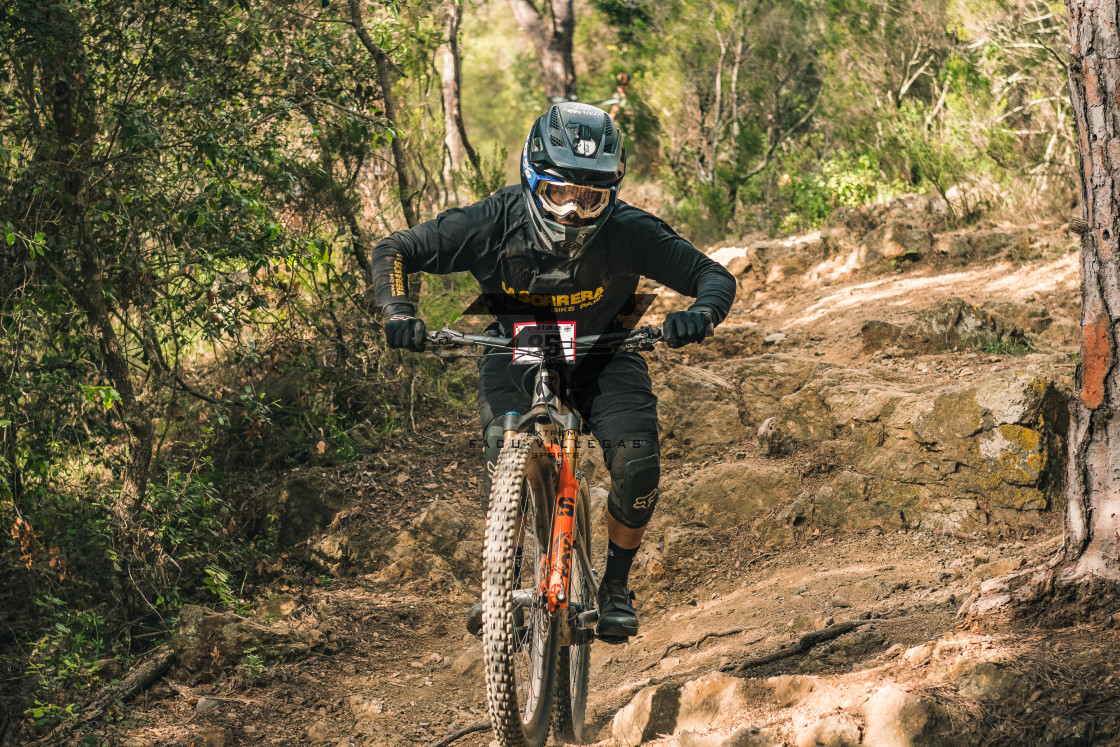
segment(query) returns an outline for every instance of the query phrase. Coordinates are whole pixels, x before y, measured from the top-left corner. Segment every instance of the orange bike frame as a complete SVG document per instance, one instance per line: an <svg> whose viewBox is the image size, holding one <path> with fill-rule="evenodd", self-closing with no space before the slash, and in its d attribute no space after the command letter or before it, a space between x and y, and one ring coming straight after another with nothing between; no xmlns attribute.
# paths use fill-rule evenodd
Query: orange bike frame
<svg viewBox="0 0 1120 747"><path fill-rule="evenodd" d="M578 490L578 480L575 473L576 453L578 446L578 431L572 430L564 432L562 447L554 443L545 445L548 451L559 465L559 479L548 556L549 572L541 575L541 587L537 592L547 596L549 612L567 608L572 568L573 542L575 523L575 509Z"/></svg>

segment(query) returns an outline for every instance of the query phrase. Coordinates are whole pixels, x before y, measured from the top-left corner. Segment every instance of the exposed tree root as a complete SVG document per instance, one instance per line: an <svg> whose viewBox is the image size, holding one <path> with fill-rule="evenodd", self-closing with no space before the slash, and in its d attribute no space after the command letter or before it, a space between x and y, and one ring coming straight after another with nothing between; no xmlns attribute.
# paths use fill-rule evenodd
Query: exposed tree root
<svg viewBox="0 0 1120 747"><path fill-rule="evenodd" d="M856 629L873 621L870 620L850 620L831 625L825 628L810 632L802 636L795 645L790 646L759 656L750 658L738 664L729 664L721 668L721 671L733 674L739 674L747 669L763 665L805 652L815 646Z"/></svg>
<svg viewBox="0 0 1120 747"><path fill-rule="evenodd" d="M97 698L87 705L75 721L62 723L45 736L33 743L33 747L60 744L68 738L71 731L77 726L84 724L101 716L105 709L116 702L125 700L148 687L157 680L170 668L175 655L170 646L166 644L152 650L145 659L136 665L115 685L106 687Z"/></svg>
<svg viewBox="0 0 1120 747"><path fill-rule="evenodd" d="M712 631L704 634L696 640L689 642L675 642L668 645L659 657L659 660L665 658L672 652L676 650L681 650L689 648L699 648L704 642L710 638L726 637L739 634L746 631L747 627L737 627L724 631ZM644 668L647 670L655 666L657 662Z"/></svg>
<svg viewBox="0 0 1120 747"><path fill-rule="evenodd" d="M461 738L470 734L488 729L491 725L489 721L478 721L467 725L452 733L437 742L433 743L430 747L446 747Z"/></svg>

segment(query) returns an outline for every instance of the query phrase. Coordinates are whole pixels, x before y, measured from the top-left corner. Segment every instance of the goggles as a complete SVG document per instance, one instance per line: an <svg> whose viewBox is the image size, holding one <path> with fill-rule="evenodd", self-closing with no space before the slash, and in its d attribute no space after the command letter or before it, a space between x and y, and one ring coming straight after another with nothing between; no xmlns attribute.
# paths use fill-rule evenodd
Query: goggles
<svg viewBox="0 0 1120 747"><path fill-rule="evenodd" d="M557 217L565 217L574 213L579 219L585 220L598 217L607 208L611 201L611 189L577 185L563 182L556 182L542 179L537 183L535 194L546 210Z"/></svg>

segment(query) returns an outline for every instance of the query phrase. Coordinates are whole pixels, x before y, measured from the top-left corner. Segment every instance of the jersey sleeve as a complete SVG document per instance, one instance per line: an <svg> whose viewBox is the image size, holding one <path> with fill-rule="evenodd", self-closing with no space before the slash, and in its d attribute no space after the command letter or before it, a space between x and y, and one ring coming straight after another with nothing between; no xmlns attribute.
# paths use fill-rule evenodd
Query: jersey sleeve
<svg viewBox="0 0 1120 747"><path fill-rule="evenodd" d="M623 254L624 260L641 274L683 295L694 297L695 301L690 308L710 312L714 325L722 322L730 312L738 286L733 276L721 265L708 257L679 235L662 220L635 208L630 208L628 218L623 224L627 235L622 237L622 244L628 248Z"/></svg>
<svg viewBox="0 0 1120 747"><path fill-rule="evenodd" d="M395 232L381 240L374 248L371 259L372 282L376 304L384 310L389 306L406 306L414 313L408 298L407 274L421 271L437 274L447 274L471 269L477 259L487 249L494 231L503 227L502 201L496 197L491 197L464 208L453 208L443 212L433 219L408 229Z"/></svg>

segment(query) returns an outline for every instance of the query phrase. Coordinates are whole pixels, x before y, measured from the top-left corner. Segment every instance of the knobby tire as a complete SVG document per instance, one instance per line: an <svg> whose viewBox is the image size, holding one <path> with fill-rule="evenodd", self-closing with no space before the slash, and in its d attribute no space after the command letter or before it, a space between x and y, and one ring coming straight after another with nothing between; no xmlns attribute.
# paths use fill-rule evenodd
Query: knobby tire
<svg viewBox="0 0 1120 747"><path fill-rule="evenodd" d="M588 691L591 642L563 647L559 652L554 730L559 740L568 743L582 744ZM579 551L581 544L586 550L587 556L591 557L591 531L590 508L585 477L579 474L580 489L576 504L576 535L573 542L573 552L570 600L585 610L594 607L597 589L597 582L592 568L586 566Z"/></svg>
<svg viewBox="0 0 1120 747"><path fill-rule="evenodd" d="M541 565L541 553L547 553L549 525L548 519L548 484L541 479L547 472L534 463L544 453L538 439L524 435L513 439L501 449L492 484L484 550L483 607L483 638L486 681L490 719L500 747L543 747L548 737L553 715L558 654L558 624L538 602L522 611L524 627L515 628L514 591L534 590L537 582L534 577ZM515 550L521 511L527 511L524 522L525 552L522 565L522 584L517 584L515 578ZM519 692L519 670L528 687Z"/></svg>

